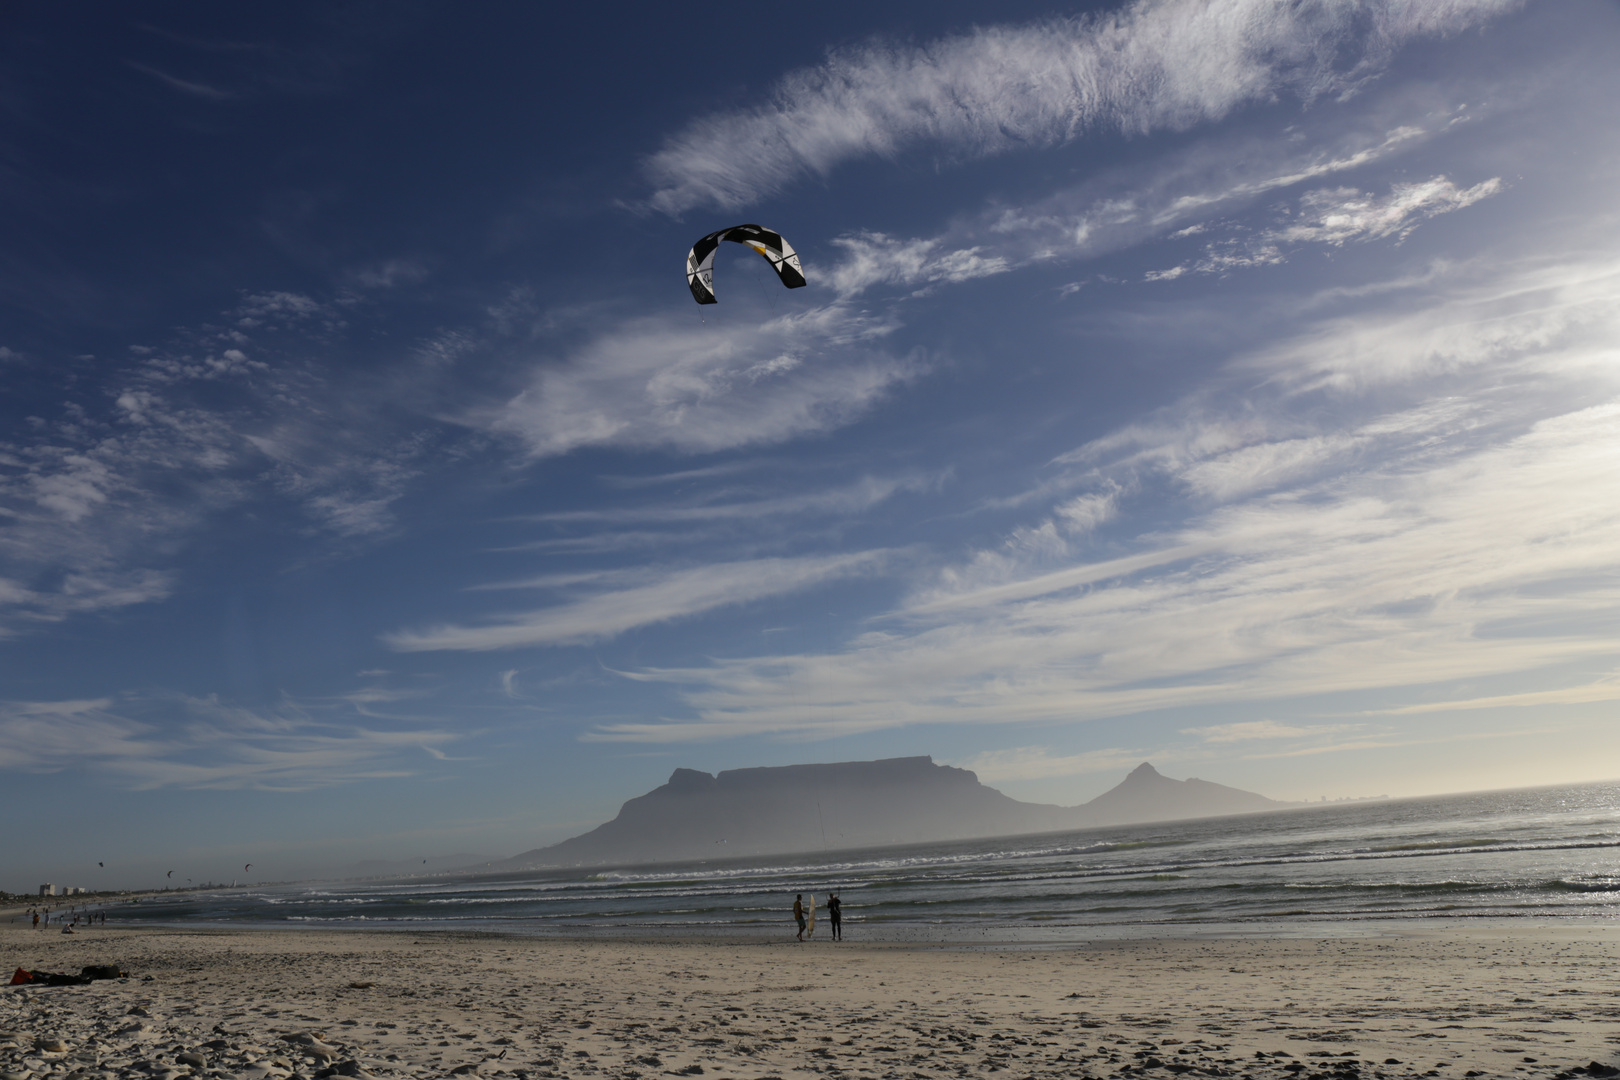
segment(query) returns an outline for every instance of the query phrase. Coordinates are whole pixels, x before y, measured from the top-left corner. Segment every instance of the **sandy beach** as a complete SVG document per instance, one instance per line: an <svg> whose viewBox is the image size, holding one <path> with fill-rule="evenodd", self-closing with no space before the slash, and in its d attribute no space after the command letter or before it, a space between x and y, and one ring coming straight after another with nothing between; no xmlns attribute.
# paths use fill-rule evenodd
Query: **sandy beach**
<svg viewBox="0 0 1620 1080"><path fill-rule="evenodd" d="M100 929L70 935L9 927L0 932L4 965L73 973L92 963L117 963L130 977L79 987L10 987L0 1000L0 1072L5 1076L488 1076L638 1080L687 1076L757 1080L818 1074L836 1080L928 1080L1005 1074L1008 1079L1177 1074L1264 1077L1556 1076L1620 1061L1620 929L1591 921L1429 921L1375 928L1375 936L1081 941L1057 947L880 945L826 942L566 941L443 933Z"/></svg>

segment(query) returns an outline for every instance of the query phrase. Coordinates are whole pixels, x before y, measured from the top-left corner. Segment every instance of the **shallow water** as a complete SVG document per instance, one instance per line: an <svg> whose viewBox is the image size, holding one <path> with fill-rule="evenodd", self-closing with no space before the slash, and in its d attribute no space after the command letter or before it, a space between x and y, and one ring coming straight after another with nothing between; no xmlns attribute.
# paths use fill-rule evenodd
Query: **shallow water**
<svg viewBox="0 0 1620 1080"><path fill-rule="evenodd" d="M305 884L159 897L119 911L123 921L454 929L544 934L778 936L789 923L794 893L842 895L847 933L868 940L1036 940L1141 933L1237 932L1257 924L1304 934L1397 918L1618 915L1620 905L1620 781L1423 799L1353 803L1237 817L787 857L588 870L552 870L490 876L449 875L387 881Z"/></svg>

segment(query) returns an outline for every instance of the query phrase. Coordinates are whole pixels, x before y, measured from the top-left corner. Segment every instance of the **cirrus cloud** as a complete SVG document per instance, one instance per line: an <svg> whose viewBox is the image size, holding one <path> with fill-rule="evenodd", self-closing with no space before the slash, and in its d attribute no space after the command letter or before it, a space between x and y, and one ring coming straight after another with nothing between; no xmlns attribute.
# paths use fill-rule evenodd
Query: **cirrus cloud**
<svg viewBox="0 0 1620 1080"><path fill-rule="evenodd" d="M673 215L703 205L734 209L779 191L802 177L825 175L844 161L866 156L892 156L916 146L932 144L964 159L1066 142L1087 131L1110 129L1131 133L1183 129L1224 116L1238 107L1289 93L1304 99L1349 92L1382 68L1396 49L1415 38L1458 31L1515 8L1519 0L1325 0L1309 4L1283 4L1268 0L1138 0L1118 12L1014 27L988 27L920 47L867 45L834 53L821 65L787 74L764 105L702 117L671 138L646 164L654 183L651 206Z"/></svg>

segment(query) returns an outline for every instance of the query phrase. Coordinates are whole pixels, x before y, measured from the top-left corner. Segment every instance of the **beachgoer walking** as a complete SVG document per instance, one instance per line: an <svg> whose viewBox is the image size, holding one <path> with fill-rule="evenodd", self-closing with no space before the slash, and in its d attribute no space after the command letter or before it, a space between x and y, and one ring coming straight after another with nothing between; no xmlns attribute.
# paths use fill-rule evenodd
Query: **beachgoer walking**
<svg viewBox="0 0 1620 1080"><path fill-rule="evenodd" d="M803 935L806 928L806 916L801 894L797 894L793 907L793 914L797 923L798 931L797 940L802 942L804 939Z"/></svg>
<svg viewBox="0 0 1620 1080"><path fill-rule="evenodd" d="M830 893L826 902L833 940L842 940L841 929L841 900L837 893Z"/></svg>
<svg viewBox="0 0 1620 1080"><path fill-rule="evenodd" d="M40 922L40 914L36 911L33 915L33 928L38 929Z"/></svg>

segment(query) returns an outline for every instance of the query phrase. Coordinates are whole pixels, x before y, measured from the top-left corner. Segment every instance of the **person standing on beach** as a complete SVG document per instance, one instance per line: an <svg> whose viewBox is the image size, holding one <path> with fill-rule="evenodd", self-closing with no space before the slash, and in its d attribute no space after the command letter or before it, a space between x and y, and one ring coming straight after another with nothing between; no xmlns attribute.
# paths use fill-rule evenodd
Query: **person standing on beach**
<svg viewBox="0 0 1620 1080"><path fill-rule="evenodd" d="M793 907L793 914L797 923L798 931L797 941L804 941L803 935L806 928L806 920L805 911L802 900L802 894L797 894Z"/></svg>
<svg viewBox="0 0 1620 1080"><path fill-rule="evenodd" d="M841 900L837 893L830 893L826 902L831 929L832 940L842 941L841 928Z"/></svg>

